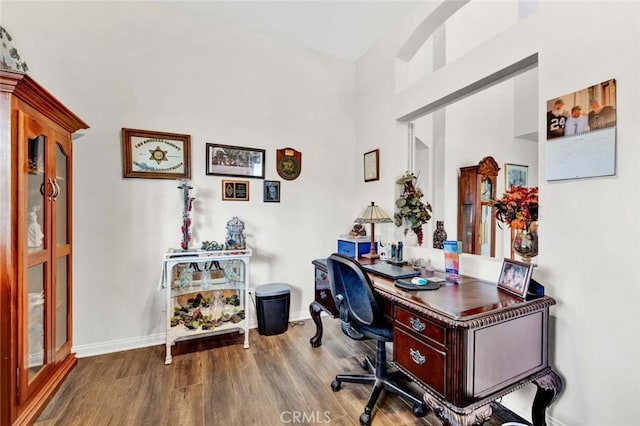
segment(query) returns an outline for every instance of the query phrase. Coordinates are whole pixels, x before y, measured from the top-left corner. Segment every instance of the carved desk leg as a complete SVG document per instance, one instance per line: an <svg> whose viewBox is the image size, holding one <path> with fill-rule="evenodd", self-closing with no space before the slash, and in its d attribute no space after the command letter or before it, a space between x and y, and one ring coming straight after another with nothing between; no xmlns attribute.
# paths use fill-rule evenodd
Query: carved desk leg
<svg viewBox="0 0 640 426"><path fill-rule="evenodd" d="M546 408L552 404L562 390L563 384L562 379L551 369L549 373L533 381L537 387L537 391L534 400L532 408L532 421L534 426L546 426L546 422L545 418Z"/></svg>
<svg viewBox="0 0 640 426"><path fill-rule="evenodd" d="M322 306L317 302L315 301L310 304L309 309L312 319L316 326L316 334L310 339L310 343L312 347L319 347L322 343L323 327L320 315L322 311Z"/></svg>

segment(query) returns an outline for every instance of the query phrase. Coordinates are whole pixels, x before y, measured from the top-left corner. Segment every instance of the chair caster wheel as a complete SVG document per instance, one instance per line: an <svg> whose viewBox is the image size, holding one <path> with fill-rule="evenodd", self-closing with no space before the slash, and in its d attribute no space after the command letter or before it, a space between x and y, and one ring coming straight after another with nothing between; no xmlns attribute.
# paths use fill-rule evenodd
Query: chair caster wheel
<svg viewBox="0 0 640 426"><path fill-rule="evenodd" d="M426 415L426 411L427 411L424 403L420 404L417 404L413 405L412 410L415 417L422 417Z"/></svg>
<svg viewBox="0 0 640 426"><path fill-rule="evenodd" d="M369 365L366 359L364 359L360 361L360 363L361 367L365 370L367 370L369 369Z"/></svg>
<svg viewBox="0 0 640 426"><path fill-rule="evenodd" d="M365 413L362 413L359 419L360 423L361 426L369 426L371 423L371 417L369 414Z"/></svg>
<svg viewBox="0 0 640 426"><path fill-rule="evenodd" d="M331 386L332 390L335 392L339 391L341 388L341 382L337 380L333 380L335 381L332 381Z"/></svg>

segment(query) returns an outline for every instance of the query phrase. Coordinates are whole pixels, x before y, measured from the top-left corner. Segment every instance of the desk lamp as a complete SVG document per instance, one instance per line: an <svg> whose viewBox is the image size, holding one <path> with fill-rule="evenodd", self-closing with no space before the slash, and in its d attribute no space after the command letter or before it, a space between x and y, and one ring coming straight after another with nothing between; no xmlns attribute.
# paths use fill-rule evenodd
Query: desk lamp
<svg viewBox="0 0 640 426"><path fill-rule="evenodd" d="M372 259L377 259L379 256L376 251L375 240L375 223L390 223L394 221L372 201L371 205L366 207L354 221L356 223L371 223L371 243L369 254L365 254L361 257Z"/></svg>

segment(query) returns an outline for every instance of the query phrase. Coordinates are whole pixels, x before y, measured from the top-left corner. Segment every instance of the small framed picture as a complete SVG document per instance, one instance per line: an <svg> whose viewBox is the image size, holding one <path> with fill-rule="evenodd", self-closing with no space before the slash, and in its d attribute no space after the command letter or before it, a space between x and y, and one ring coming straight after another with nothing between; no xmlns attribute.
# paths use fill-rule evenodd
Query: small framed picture
<svg viewBox="0 0 640 426"><path fill-rule="evenodd" d="M498 288L502 289L512 294L524 299L527 293L533 268L533 264L513 260L506 258L504 258L498 282Z"/></svg>
<svg viewBox="0 0 640 426"><path fill-rule="evenodd" d="M261 149L206 143L206 175L216 175L264 179L265 173L265 150Z"/></svg>
<svg viewBox="0 0 640 426"><path fill-rule="evenodd" d="M528 166L515 164L505 163L505 190L509 189L514 186L528 187Z"/></svg>
<svg viewBox="0 0 640 426"><path fill-rule="evenodd" d="M121 133L122 138L123 166L123 177L128 178L180 179L190 179L190 135L134 129L122 128Z"/></svg>
<svg viewBox="0 0 640 426"><path fill-rule="evenodd" d="M364 154L364 181L366 182L379 180L379 149L375 149Z"/></svg>
<svg viewBox="0 0 640 426"><path fill-rule="evenodd" d="M263 202L280 202L280 181L271 181L265 180L263 188Z"/></svg>
<svg viewBox="0 0 640 426"><path fill-rule="evenodd" d="M233 180L222 180L222 199L228 201L249 201L249 181Z"/></svg>

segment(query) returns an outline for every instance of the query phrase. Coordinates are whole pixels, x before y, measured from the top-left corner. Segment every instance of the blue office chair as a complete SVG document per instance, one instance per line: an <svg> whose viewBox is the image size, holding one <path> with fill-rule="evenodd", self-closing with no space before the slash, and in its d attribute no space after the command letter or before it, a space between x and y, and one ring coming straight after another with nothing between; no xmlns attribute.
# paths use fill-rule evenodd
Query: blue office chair
<svg viewBox="0 0 640 426"><path fill-rule="evenodd" d="M358 262L351 258L334 253L327 260L330 287L336 307L339 311L342 331L351 338L356 340L373 339L377 342L376 358L375 363L368 357L360 363L362 367L376 373L367 375L339 374L331 384L333 391L339 391L343 382L374 384L368 401L360 418L360 425L370 425L373 409L383 389L400 396L412 405L414 416L419 417L426 415L426 405L421 397L401 387L393 380L399 378L407 378L402 372L398 371L387 373L386 350L386 342L391 342L393 337L393 327L385 317L369 277Z"/></svg>

